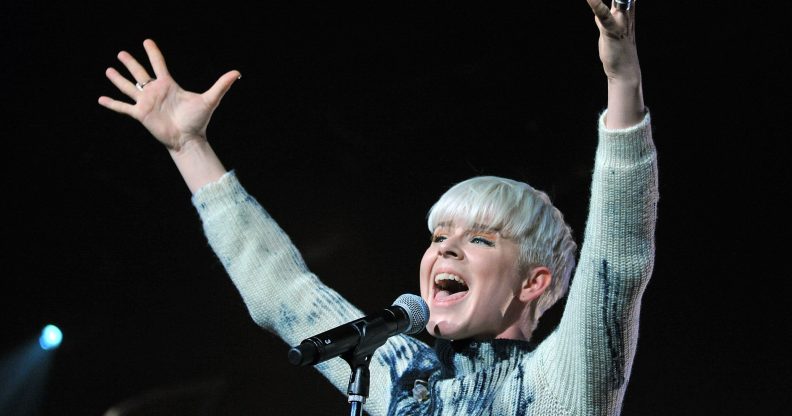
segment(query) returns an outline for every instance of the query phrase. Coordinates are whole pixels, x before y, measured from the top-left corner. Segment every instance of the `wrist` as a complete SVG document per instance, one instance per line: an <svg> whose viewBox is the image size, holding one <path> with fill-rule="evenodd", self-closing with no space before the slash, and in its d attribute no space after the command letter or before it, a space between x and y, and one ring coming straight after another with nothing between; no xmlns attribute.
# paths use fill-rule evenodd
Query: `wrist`
<svg viewBox="0 0 792 416"><path fill-rule="evenodd" d="M606 127L614 129L626 128L635 125L643 119L646 111L643 98L642 85L640 79L632 79L621 78L608 81L608 113L606 117Z"/></svg>
<svg viewBox="0 0 792 416"><path fill-rule="evenodd" d="M179 148L169 149L169 152L173 160L183 177L191 192L195 193L200 188L208 183L216 181L227 171L208 142L205 138L196 136L195 138L185 140Z"/></svg>
<svg viewBox="0 0 792 416"><path fill-rule="evenodd" d="M166 147L172 156L178 156L178 155L204 151L208 143L206 137L196 134L186 135L180 137L175 144Z"/></svg>
<svg viewBox="0 0 792 416"><path fill-rule="evenodd" d="M608 73L607 76L608 87L611 88L613 87L623 89L639 89L641 85L641 74L639 69L634 71L630 71L627 73L612 74Z"/></svg>

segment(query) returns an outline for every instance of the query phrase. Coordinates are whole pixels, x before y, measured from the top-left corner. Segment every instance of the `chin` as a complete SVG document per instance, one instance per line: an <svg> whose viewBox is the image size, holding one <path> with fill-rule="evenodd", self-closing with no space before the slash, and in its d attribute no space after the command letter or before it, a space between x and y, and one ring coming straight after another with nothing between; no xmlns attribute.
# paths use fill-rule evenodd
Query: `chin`
<svg viewBox="0 0 792 416"><path fill-rule="evenodd" d="M463 339L469 337L464 328L460 324L446 320L435 321L430 319L430 320L426 327L428 333L436 338L451 340Z"/></svg>

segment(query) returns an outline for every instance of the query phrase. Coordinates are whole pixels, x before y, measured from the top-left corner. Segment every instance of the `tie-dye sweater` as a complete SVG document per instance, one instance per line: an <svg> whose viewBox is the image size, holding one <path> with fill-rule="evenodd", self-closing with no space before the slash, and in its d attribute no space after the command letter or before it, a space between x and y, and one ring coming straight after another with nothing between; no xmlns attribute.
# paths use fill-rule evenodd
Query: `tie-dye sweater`
<svg viewBox="0 0 792 416"><path fill-rule="evenodd" d="M599 138L591 189L590 208L582 248L562 317L556 329L534 348L527 342L508 340L456 342L439 341L434 349L410 336L393 336L376 351L370 365L371 381L369 396L363 410L372 415L608 415L619 414L636 348L641 297L653 270L654 236L658 195L656 152L652 141L649 115L638 125L622 130L606 130L602 114L599 121ZM200 214L208 241L235 284L256 324L279 335L288 345L297 345L301 340L365 315L311 273L288 236L240 184L232 171L214 183L205 186L194 195L193 202ZM346 392L350 368L340 357L315 366L342 392ZM423 394L417 394L416 383L424 387Z"/></svg>

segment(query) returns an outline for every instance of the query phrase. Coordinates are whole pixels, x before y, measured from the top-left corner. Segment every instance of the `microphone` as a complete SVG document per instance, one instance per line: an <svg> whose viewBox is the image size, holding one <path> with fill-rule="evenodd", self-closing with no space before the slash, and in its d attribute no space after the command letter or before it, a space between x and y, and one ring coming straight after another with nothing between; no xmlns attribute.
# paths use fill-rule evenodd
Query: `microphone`
<svg viewBox="0 0 792 416"><path fill-rule="evenodd" d="M297 346L290 349L288 353L288 359L290 363L296 366L314 365L329 359L348 353L359 356L372 354L375 349L383 345L389 337L402 333L411 334L419 333L426 325L429 317L428 307L421 297L411 294L403 294L396 299L391 307L386 308L382 311L347 323L304 340Z"/></svg>

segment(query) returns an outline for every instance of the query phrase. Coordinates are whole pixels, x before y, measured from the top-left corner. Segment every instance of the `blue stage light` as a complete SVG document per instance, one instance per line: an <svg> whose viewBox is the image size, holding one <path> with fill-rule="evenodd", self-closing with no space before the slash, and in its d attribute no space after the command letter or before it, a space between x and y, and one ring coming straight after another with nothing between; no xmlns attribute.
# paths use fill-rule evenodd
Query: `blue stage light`
<svg viewBox="0 0 792 416"><path fill-rule="evenodd" d="M62 332L57 326L53 325L48 325L44 327L44 328L39 339L39 343L42 349L47 350L55 349L59 346L63 338Z"/></svg>

